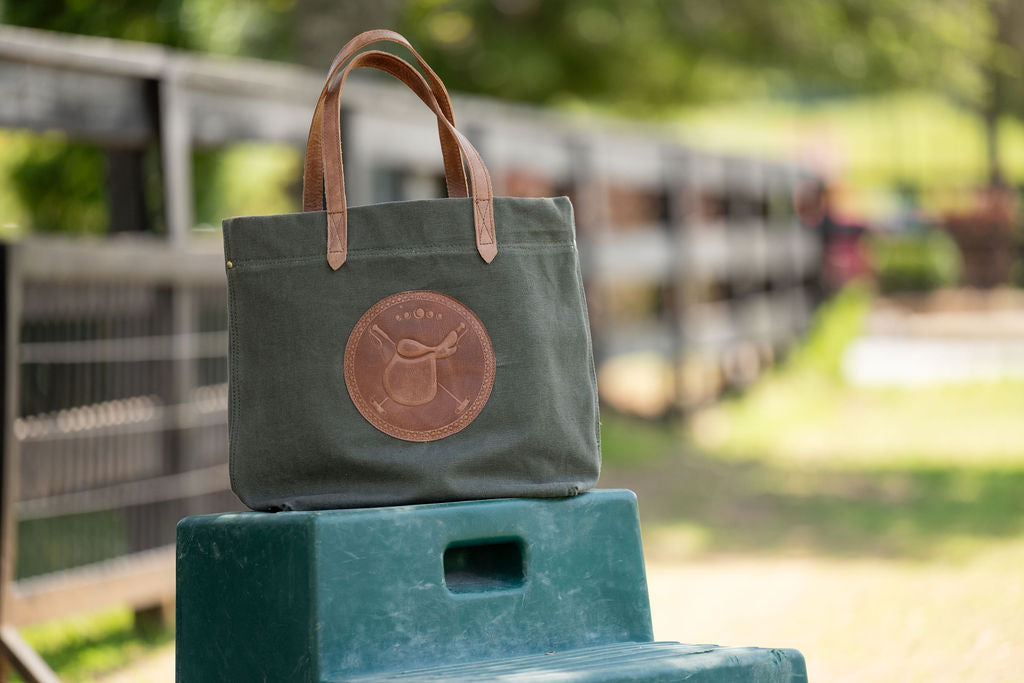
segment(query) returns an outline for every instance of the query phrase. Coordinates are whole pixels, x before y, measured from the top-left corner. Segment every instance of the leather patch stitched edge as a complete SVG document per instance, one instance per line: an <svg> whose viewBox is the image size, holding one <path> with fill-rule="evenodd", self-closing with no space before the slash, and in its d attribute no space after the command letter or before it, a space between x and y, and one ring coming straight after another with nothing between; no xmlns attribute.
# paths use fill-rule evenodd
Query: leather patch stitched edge
<svg viewBox="0 0 1024 683"><path fill-rule="evenodd" d="M452 297L430 290L412 290L389 295L367 310L355 325L346 345L344 357L344 376L349 395L360 414L379 431L402 440L420 442L442 439L463 429L478 416L490 396L495 376L495 358L491 341L481 321L470 309Z"/></svg>

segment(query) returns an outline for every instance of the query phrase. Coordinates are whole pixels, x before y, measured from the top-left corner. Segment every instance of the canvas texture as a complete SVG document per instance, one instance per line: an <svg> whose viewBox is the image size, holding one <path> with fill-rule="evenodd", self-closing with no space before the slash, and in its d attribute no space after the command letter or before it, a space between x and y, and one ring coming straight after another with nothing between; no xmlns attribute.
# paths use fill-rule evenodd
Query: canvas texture
<svg viewBox="0 0 1024 683"><path fill-rule="evenodd" d="M455 198L386 203L348 208L348 258L336 272L325 261L327 215L322 211L226 219L223 224L230 314L230 466L233 491L251 508L259 510L302 510L360 507L506 497L554 497L575 495L595 485L600 469L599 417L593 357L570 202L567 198L498 198L493 201L499 254L489 265L481 259L474 242L472 198ZM478 414L452 434L432 440L412 441L384 433L359 412L345 382L345 352L350 336L364 314L388 296L420 289L455 299L478 317L493 347L493 384Z"/></svg>

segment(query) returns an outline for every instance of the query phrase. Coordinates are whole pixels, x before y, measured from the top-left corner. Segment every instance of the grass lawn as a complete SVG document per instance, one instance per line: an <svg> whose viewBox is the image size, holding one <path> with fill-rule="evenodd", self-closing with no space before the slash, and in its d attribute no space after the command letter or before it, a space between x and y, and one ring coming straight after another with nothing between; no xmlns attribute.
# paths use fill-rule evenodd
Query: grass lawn
<svg viewBox="0 0 1024 683"><path fill-rule="evenodd" d="M752 390L701 413L684 429L607 415L604 427L605 470L601 486L626 486L639 493L657 638L693 642L794 647L806 654L811 681L1004 681L1019 680L1024 663L1024 383L977 384L953 387L879 390L844 386L837 375L838 357L868 303L864 295L853 292L828 309L808 344L784 368L760 381Z"/></svg>
<svg viewBox="0 0 1024 683"><path fill-rule="evenodd" d="M133 612L125 607L27 627L21 630L22 635L37 651L65 683L106 680L106 676L147 657L166 651L173 643L173 628L156 626L143 629L135 629ZM152 680L174 681L173 661L172 661L165 677ZM135 683L144 683L141 677L134 677ZM14 676L13 681L20 681L20 677Z"/></svg>

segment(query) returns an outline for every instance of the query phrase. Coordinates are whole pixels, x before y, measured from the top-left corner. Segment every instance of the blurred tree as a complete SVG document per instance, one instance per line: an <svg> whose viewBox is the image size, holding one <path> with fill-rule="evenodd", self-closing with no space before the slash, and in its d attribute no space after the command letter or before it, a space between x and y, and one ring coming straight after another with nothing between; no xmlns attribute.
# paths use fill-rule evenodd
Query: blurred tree
<svg viewBox="0 0 1024 683"><path fill-rule="evenodd" d="M1024 68L1024 2L1017 0L719 0L377 0L371 3L340 3L329 0L41 0L16 2L0 0L0 21L25 26L159 43L188 49L302 62L321 69L345 38L373 26L395 27L410 37L453 89L545 104L584 101L635 116L673 115L679 105L721 99L771 95L805 99L912 88L939 91L979 114L987 135L989 175L994 183L1001 179L999 151L1000 121L1007 115L1024 118L1024 89L1015 87ZM23 172L12 174L29 215L43 217L48 194L46 176L61 177L66 163L103 173L101 154L47 150L29 159ZM210 157L197 166L197 173L219 174L220 162ZM37 220L38 228L52 225L50 220ZM196 187L216 186L199 178Z"/></svg>
<svg viewBox="0 0 1024 683"><path fill-rule="evenodd" d="M1007 113L1020 118L1024 117L1024 94L1019 86L1024 67L1024 5L1018 0L988 0L981 3L989 9L989 17L994 27L979 65L986 81L980 100L980 109L984 118L986 134L986 149L990 183L995 186L1004 183L999 149L999 131L1001 118Z"/></svg>
<svg viewBox="0 0 1024 683"><path fill-rule="evenodd" d="M1002 115L1024 116L1024 90L1012 86L1024 68L1024 4L1018 0L747 0L560 0L413 0L406 5L397 23L455 89L541 103L578 99L609 106L631 114L654 115L671 112L676 105L722 98L780 95L806 98L910 88L937 90L979 113L986 123L991 180L1000 179L997 136Z"/></svg>
<svg viewBox="0 0 1024 683"><path fill-rule="evenodd" d="M3 23L72 33L110 37L188 47L188 42L179 11L180 1L172 0L141 0L134 2L123 0L103 3L85 2L70 2L66 0L34 0L30 2L3 2L0 6Z"/></svg>
<svg viewBox="0 0 1024 683"><path fill-rule="evenodd" d="M104 185L95 181L104 171L102 151L93 145L69 144L59 138L47 136L22 146L22 155L18 163L10 170L10 178L16 195L23 205L30 209L34 229L45 231L62 231L82 233L102 233L107 229L108 213L103 195Z"/></svg>
<svg viewBox="0 0 1024 683"><path fill-rule="evenodd" d="M771 91L807 95L859 92L935 81L938 76L963 80L960 62L964 53L979 49L977 35L986 29L978 7L981 0L836 0L824 3L813 0L721 0L715 3L675 0L567 0L559 3L528 0L413 0L407 6L399 22L446 72L453 87L532 101L548 101L560 93L621 106L658 106Z"/></svg>
<svg viewBox="0 0 1024 683"><path fill-rule="evenodd" d="M290 61L294 56L293 28L290 18L297 0L105 0L99 1L33 0L29 2L0 2L0 21L9 24L65 32L155 43L188 49L234 55L249 55L263 58Z"/></svg>

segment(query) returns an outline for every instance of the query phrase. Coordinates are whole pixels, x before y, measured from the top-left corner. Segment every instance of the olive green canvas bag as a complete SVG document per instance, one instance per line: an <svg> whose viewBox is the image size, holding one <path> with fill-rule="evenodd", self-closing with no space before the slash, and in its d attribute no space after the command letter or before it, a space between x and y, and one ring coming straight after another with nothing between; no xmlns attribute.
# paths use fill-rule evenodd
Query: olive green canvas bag
<svg viewBox="0 0 1024 683"><path fill-rule="evenodd" d="M600 467L598 411L593 359L570 202L565 198L494 197L487 169L473 146L456 130L445 86L401 36L387 30L359 35L338 54L314 113L305 157L303 213L225 219L224 236L230 319L230 464L233 491L252 509L295 510L374 506L502 497L553 497L574 495L595 485ZM380 69L400 78L437 114L449 198L346 207L339 131L339 97L350 70L360 67ZM396 42L411 50L424 74L390 53L359 50L378 39Z"/></svg>

